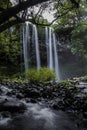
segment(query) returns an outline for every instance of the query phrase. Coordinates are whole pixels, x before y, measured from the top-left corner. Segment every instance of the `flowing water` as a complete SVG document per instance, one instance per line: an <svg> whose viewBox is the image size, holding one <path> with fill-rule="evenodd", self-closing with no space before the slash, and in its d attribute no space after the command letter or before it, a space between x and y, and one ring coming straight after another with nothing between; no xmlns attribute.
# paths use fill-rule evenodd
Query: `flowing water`
<svg viewBox="0 0 87 130"><path fill-rule="evenodd" d="M31 44L32 44L34 48L32 49L35 49L36 63L35 67L38 69L41 67L41 61L40 56L41 58L40 54L41 54L39 47L38 34L38 33L36 25L31 25L32 27L31 33L32 32L30 35L30 23L26 22L24 26L23 27L23 47L24 57L24 61L25 71L27 71L28 70L30 65L29 60L30 62L30 58L29 56L31 52L29 52L30 43ZM57 42L56 37L54 31L51 27L47 28L46 26L45 30L46 42L47 53L46 51L47 55L47 67L51 69L51 70L55 70L55 72L58 78L58 80L60 79L59 76L60 78L59 72L59 68L58 57ZM31 41L29 40L32 39Z"/></svg>
<svg viewBox="0 0 87 130"><path fill-rule="evenodd" d="M29 42L29 26L28 22L26 22L23 28L23 46L24 58L24 62L25 70L26 72L29 68L29 63L28 62L29 58L28 54L29 56L29 50L28 46Z"/></svg>
<svg viewBox="0 0 87 130"><path fill-rule="evenodd" d="M47 56L47 67L49 67L49 31L47 27L46 26L45 31L46 40L46 44Z"/></svg>
<svg viewBox="0 0 87 130"><path fill-rule="evenodd" d="M26 22L23 28L23 46L24 60L25 71L27 71L28 70L30 65L29 64L29 55L30 51L29 53L30 38L31 36L30 35L30 31L29 24L31 23L27 22ZM40 58L39 46L38 39L38 35L36 25L31 25L33 26L32 33L32 44L36 44L33 46L36 48L34 48L36 52L36 68L39 69L41 67Z"/></svg>
<svg viewBox="0 0 87 130"><path fill-rule="evenodd" d="M46 35L46 41L47 55L47 64L49 65L47 65L50 69L55 70L56 75L59 81L60 79L59 69L58 56L57 43L56 37L54 31L51 27L49 28L46 27L45 29Z"/></svg>
<svg viewBox="0 0 87 130"><path fill-rule="evenodd" d="M73 117L73 121L70 116L64 112L63 111L59 111L53 110L49 108L42 106L43 105L29 103L28 106L28 107L27 111L23 114L19 113L21 114L15 114L12 118L12 116L8 118L7 116L6 118L0 117L0 130L86 130L86 128L82 128L78 127L77 126Z"/></svg>
<svg viewBox="0 0 87 130"><path fill-rule="evenodd" d="M36 56L36 64L38 70L41 66L40 59L40 57L39 46L38 39L38 35L36 25L33 25L34 31L34 36L35 44Z"/></svg>
<svg viewBox="0 0 87 130"><path fill-rule="evenodd" d="M2 110L0 110L0 130L87 130L87 127L79 126L76 124L81 122L77 122L77 118L73 113L69 113L59 110L55 110L51 108L48 107L47 103L43 102L33 103L35 104L28 102L30 103L26 102L26 98L19 100L15 95L11 95L11 97L6 93L13 91L12 88L8 88L4 86L1 86L2 94L1 92L0 99L0 107L1 109L1 104L5 103L5 106L7 109L6 104L9 108L9 104L10 106L14 106L13 108L13 110L15 106L19 106L21 103L26 105L27 110L26 108L24 112L24 113L19 112L13 113L10 112L10 110L6 111Z"/></svg>
<svg viewBox="0 0 87 130"><path fill-rule="evenodd" d="M58 80L60 80L59 67L58 59L58 55L56 43L57 43L55 33L53 33L53 39L54 51L54 66L55 72L58 78Z"/></svg>
<svg viewBox="0 0 87 130"><path fill-rule="evenodd" d="M53 56L52 43L52 28L49 28L49 68L53 70Z"/></svg>

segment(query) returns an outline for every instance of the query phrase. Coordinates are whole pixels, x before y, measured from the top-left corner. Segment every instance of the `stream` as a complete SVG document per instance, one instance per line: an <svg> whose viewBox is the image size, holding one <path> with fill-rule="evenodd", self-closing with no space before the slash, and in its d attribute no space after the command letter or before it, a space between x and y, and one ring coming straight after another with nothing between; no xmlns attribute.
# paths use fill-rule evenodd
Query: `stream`
<svg viewBox="0 0 87 130"><path fill-rule="evenodd" d="M35 102L31 103L33 102L29 101L29 98L26 98L18 99L15 94L18 93L13 94L14 90L16 91L16 89L12 90L12 88L9 88L1 85L0 88L0 93L1 91L0 98L0 130L87 130L87 127L82 126L80 120L78 121L78 119L75 115L75 111L73 112L59 110L59 109L57 110L50 107L49 106L47 101L47 103L42 101ZM79 119L84 120L83 117L83 116ZM8 94L12 94L11 96ZM35 99L31 100L33 101ZM77 123L79 122L79 124ZM53 101L54 103L54 100ZM87 121L86 122L87 124Z"/></svg>
<svg viewBox="0 0 87 130"><path fill-rule="evenodd" d="M86 130L86 128L80 128L77 126L75 121L73 116L73 120L72 118L72 115L70 115L62 111L53 110L44 106L45 105L39 104L33 104L31 103L27 104L28 109L23 113L18 113L17 115L17 113L10 116L8 112L8 117L3 117L1 114L0 121L0 130Z"/></svg>

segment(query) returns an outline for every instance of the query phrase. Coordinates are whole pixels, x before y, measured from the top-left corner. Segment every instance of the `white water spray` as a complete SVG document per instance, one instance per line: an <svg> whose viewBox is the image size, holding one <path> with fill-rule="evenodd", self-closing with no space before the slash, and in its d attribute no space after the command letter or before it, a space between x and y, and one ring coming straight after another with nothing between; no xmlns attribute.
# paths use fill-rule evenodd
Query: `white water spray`
<svg viewBox="0 0 87 130"><path fill-rule="evenodd" d="M36 59L37 69L39 69L41 67L40 58L39 46L38 41L38 35L36 25L33 25L34 31L34 35L35 43L36 55Z"/></svg>
<svg viewBox="0 0 87 130"><path fill-rule="evenodd" d="M56 39L55 33L53 33L53 40L54 52L54 67L56 75L58 78L58 80L60 80L59 69L58 56L56 42L57 44Z"/></svg>
<svg viewBox="0 0 87 130"><path fill-rule="evenodd" d="M60 78L58 77L60 77L59 73L59 69L58 56L57 48L56 44L57 42L56 37L54 31L50 26L49 30L46 26L45 30L46 34L46 39L47 53L47 62L48 60L47 64L49 65L47 65L50 69L55 71L56 77L57 75L58 81ZM49 35L48 33L49 31Z"/></svg>
<svg viewBox="0 0 87 130"><path fill-rule="evenodd" d="M49 68L53 70L53 56L52 43L52 28L49 28Z"/></svg>
<svg viewBox="0 0 87 130"><path fill-rule="evenodd" d="M24 61L25 71L27 71L29 67L28 58L29 60L29 56L28 53L29 55L28 49L29 51L28 47L29 41L30 43L29 38L29 26L28 22L26 22L24 27L23 28L23 47L24 57Z"/></svg>
<svg viewBox="0 0 87 130"><path fill-rule="evenodd" d="M46 44L47 56L47 65L49 68L49 31L47 27L46 26L45 31L46 40Z"/></svg>

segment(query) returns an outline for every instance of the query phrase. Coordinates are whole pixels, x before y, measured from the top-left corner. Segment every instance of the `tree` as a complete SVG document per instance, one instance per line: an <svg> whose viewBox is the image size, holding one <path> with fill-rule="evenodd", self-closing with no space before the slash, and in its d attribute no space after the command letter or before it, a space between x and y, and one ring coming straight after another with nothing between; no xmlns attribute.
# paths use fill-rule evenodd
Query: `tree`
<svg viewBox="0 0 87 130"><path fill-rule="evenodd" d="M0 32L1 32L10 27L13 25L17 24L18 23L24 22L26 20L23 16L25 13L26 15L26 9L34 6L38 4L42 4L41 3L49 1L49 2L52 0L25 0L27 1L23 0L18 0L16 5L12 5L10 1L8 0L2 0L0 1L4 3L6 7L4 8L2 5L0 8ZM74 8L79 8L79 6L80 0L66 0L64 1L70 2L71 2L71 3ZM30 22L35 22L34 19L29 19ZM61 0L53 0L53 2L58 2ZM18 13L21 12L21 14L19 17ZM61 4L63 1L65 0L62 0ZM10 6L6 6L9 5L10 2Z"/></svg>
<svg viewBox="0 0 87 130"><path fill-rule="evenodd" d="M20 34L19 30L20 31L16 25L15 27L8 29L2 33L0 33L0 60L2 64L8 64L6 62L8 61L9 64L17 65L19 63L20 53L21 53L19 49L20 49L20 43L21 45L20 41L20 37L19 32Z"/></svg>

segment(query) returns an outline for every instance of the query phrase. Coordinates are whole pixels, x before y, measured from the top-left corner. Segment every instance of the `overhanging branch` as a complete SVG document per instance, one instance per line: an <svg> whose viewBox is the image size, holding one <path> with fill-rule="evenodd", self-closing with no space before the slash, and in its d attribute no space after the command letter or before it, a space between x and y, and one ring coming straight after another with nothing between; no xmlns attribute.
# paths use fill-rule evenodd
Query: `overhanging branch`
<svg viewBox="0 0 87 130"><path fill-rule="evenodd" d="M49 0L27 0L27 1L19 3L20 4L16 5L15 6L5 10L0 14L0 24L1 24L6 21L10 19L9 18L13 17L15 15L21 11L27 9L25 8L31 7L37 4L48 1Z"/></svg>
<svg viewBox="0 0 87 130"><path fill-rule="evenodd" d="M1 32L10 27L18 23L21 23L25 21L23 20L21 20L19 16L19 19L17 15L20 11L25 10L28 8L40 3L49 1L51 0L26 0L28 1L21 2L17 5L16 5L13 7L6 9L2 10L4 9L1 9L0 14L0 32ZM51 22L52 23L46 24L39 24L41 23L38 24L35 20L35 19L31 22L38 25L49 26L53 23L60 17L66 14L66 12L61 15L57 16L58 17ZM69 0L73 3L71 4L75 3L73 4L79 4L81 0ZM12 20L9 18L13 18L13 17L17 19ZM29 21L31 21L30 19Z"/></svg>
<svg viewBox="0 0 87 130"><path fill-rule="evenodd" d="M63 13L57 16L52 22L48 24L44 24L38 23L35 21L34 20L34 24L38 25L47 26L51 26L57 19L58 21L58 18L65 16L67 13L73 9L73 7L69 8L66 9L68 10Z"/></svg>
<svg viewBox="0 0 87 130"><path fill-rule="evenodd" d="M32 19L26 19L16 18L18 19L14 19L5 23L1 25L0 26L0 32L2 32L7 29L14 25L21 23L26 23L24 22L28 21L34 24L35 24L35 21Z"/></svg>

